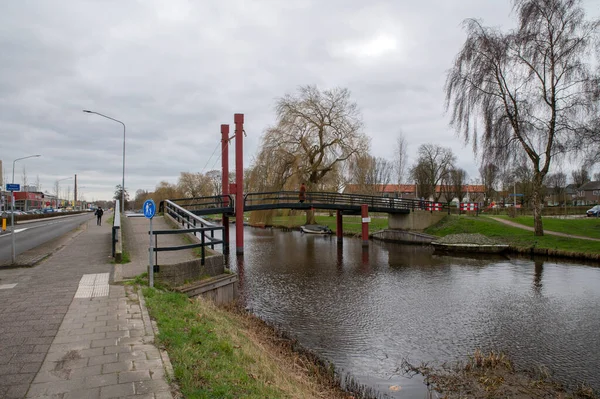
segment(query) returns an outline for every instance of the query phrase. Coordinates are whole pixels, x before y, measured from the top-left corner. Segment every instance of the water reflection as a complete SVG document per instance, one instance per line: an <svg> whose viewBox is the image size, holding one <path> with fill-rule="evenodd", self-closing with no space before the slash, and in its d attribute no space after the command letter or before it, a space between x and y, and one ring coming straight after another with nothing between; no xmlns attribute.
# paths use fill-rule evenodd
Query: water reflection
<svg viewBox="0 0 600 399"><path fill-rule="evenodd" d="M341 246L335 237L303 235L297 232L247 228L245 256L230 261L240 274L246 303L257 315L296 336L303 345L318 352L362 382L394 397L425 397L421 380L410 380L398 375L397 369L404 357L417 364L423 361L452 361L463 358L477 348L484 350L499 349L507 351L520 367L548 366L560 380L573 382L585 380L600 389L600 377L596 371L600 368L600 291L600 269L579 265L505 258L501 256L486 258L437 255L428 247L411 246L374 242L364 250L360 239L345 239ZM397 393L388 389L396 385L403 387Z"/></svg>

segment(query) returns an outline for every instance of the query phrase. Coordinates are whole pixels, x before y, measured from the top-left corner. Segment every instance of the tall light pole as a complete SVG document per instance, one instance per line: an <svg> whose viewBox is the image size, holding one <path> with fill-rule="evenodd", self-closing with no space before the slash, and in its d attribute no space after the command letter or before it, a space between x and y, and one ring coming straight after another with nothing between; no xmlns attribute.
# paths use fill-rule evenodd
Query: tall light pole
<svg viewBox="0 0 600 399"><path fill-rule="evenodd" d="M123 125L123 151L122 180L121 213L125 212L125 200L124 196L125 188L125 182L124 178L125 174L125 146L126 128L125 124L121 121L103 114L94 111L86 110L82 110L86 113L95 114L119 123Z"/></svg>
<svg viewBox="0 0 600 399"><path fill-rule="evenodd" d="M15 231L14 214L15 208L14 210L15 202L14 193L15 192L11 191L11 205L12 203L11 210L12 208L11 217L11 237L12 235L11 252L12 262L14 265L16 261L15 244ZM15 163L20 160L36 157L40 157L42 155L32 155L24 157L18 158L13 161L12 178L12 184L14 184L14 175Z"/></svg>
<svg viewBox="0 0 600 399"><path fill-rule="evenodd" d="M56 191L57 191L56 195L57 195L56 202L56 206L58 209L58 203L60 195L59 190L59 182L62 181L71 179L74 177L69 177L65 178L56 180ZM68 202L68 197L67 200Z"/></svg>

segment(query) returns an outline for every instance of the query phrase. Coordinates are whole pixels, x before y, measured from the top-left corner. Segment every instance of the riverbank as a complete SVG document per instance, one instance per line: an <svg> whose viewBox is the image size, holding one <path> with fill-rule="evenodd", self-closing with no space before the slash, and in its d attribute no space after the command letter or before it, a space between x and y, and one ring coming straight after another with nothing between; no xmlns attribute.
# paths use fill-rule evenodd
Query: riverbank
<svg viewBox="0 0 600 399"><path fill-rule="evenodd" d="M499 242L509 245L509 252L520 254L545 256L596 261L600 260L600 241L596 241L568 236L566 230L576 231L578 235L595 239L594 235L599 234L600 223L594 220L584 219L562 221L558 220L554 221L544 220L547 230L555 229L566 236L556 236L548 234L541 237L534 236L532 232L520 227L511 226L489 217L461 216L450 215L435 225L425 230L425 233L441 237L452 234L482 234ZM514 222L519 221L526 227L531 217L520 217Z"/></svg>
<svg viewBox="0 0 600 399"><path fill-rule="evenodd" d="M257 318L236 307L219 308L209 301L200 298L192 300L181 294L144 287L143 291L150 315L157 323L159 331L156 342L167 351L173 365L175 382L181 395L186 398L315 398L350 399L354 396L342 390L332 368L309 351L305 351L293 340L287 338Z"/></svg>
<svg viewBox="0 0 600 399"><path fill-rule="evenodd" d="M502 353L492 352L485 354L477 350L467 360L458 362L452 365L444 364L440 366L434 366L423 364L416 366L405 360L401 367L403 372L408 375L420 375L424 377L431 390L440 393L446 399L473 398L512 398L516 399L543 398L564 398L597 399L598 395L589 387L583 384L570 389L552 380L547 370L540 368L536 370L517 370L509 357Z"/></svg>
<svg viewBox="0 0 600 399"><path fill-rule="evenodd" d="M175 397L196 398L301 398L330 399L378 398L382 394L345 380L357 393L349 393L340 388L340 379L335 375L333 367L262 321L239 307L216 307L212 302L199 298L192 300L181 294L157 289L142 288L150 315L156 321L159 332L156 338L158 346L166 350L173 365ZM506 355L499 353L484 354L477 350L468 360L439 366L423 364L416 366L404 360L399 371L406 375L422 375L429 389L447 398L577 398L598 399L597 393L584 384L570 389L553 381L543 368L535 371L516 370L512 362ZM401 386L391 386L390 391L402 390Z"/></svg>

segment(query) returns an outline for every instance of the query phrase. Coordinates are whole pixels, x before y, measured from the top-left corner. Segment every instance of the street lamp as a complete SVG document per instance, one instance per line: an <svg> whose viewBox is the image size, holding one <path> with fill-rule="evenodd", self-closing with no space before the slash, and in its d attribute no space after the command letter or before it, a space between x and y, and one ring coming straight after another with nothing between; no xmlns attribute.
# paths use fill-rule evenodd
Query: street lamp
<svg viewBox="0 0 600 399"><path fill-rule="evenodd" d="M125 124L121 121L100 113L94 111L86 110L82 111L86 113L95 114L119 123L123 125L123 153L122 180L121 213L124 213L125 201L124 197L125 187L125 182L124 178L125 174L125 142L126 128Z"/></svg>
<svg viewBox="0 0 600 399"><path fill-rule="evenodd" d="M59 182L62 181L72 179L72 177L69 177L65 178L56 180L56 196L57 194L56 202L56 206L58 209L58 203L60 195L59 188ZM67 200L68 202L68 197Z"/></svg>
<svg viewBox="0 0 600 399"><path fill-rule="evenodd" d="M15 192L11 191L11 210L12 208L11 217L11 234L12 238L11 249L12 264L15 264L16 260L15 247L15 231L14 214L15 208L14 210L15 202L14 193ZM15 163L20 160L36 157L40 157L42 155L32 155L24 157L15 159L13 162L12 177L12 184L14 184L14 175Z"/></svg>

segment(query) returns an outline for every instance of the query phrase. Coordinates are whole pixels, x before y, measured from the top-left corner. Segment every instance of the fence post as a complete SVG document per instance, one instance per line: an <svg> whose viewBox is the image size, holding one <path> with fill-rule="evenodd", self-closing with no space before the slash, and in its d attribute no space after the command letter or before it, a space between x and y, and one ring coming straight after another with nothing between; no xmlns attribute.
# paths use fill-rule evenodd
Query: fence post
<svg viewBox="0 0 600 399"><path fill-rule="evenodd" d="M201 248L201 265L205 265L205 238L204 231L202 231L201 238L202 247Z"/></svg>
<svg viewBox="0 0 600 399"><path fill-rule="evenodd" d="M362 204L361 207L362 232L362 245L363 247L368 246L369 234L368 226L370 221L370 219L368 216L368 205L366 204Z"/></svg>

